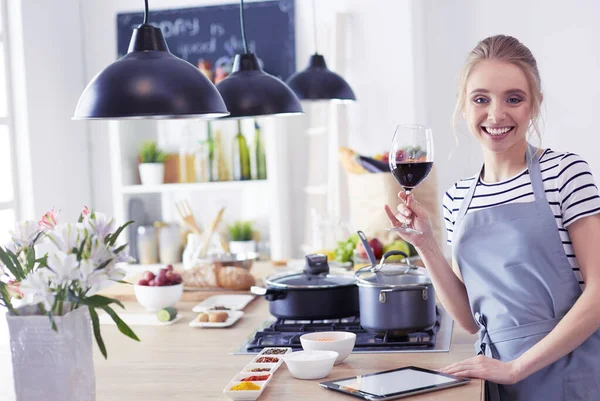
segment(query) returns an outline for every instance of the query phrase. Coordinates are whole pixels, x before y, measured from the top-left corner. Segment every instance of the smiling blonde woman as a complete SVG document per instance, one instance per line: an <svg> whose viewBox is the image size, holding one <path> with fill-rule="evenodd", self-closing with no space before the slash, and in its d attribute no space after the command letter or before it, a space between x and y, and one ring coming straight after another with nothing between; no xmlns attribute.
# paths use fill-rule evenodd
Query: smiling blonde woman
<svg viewBox="0 0 600 401"><path fill-rule="evenodd" d="M481 145L484 163L479 172L472 177L460 180L449 189L444 197L443 208L449 243L453 249L453 267L449 266L433 236L429 216L416 201L399 193L401 201L396 216L387 205L386 212L394 225L412 222L424 235L401 234L405 240L412 242L425 262L441 302L459 324L472 333L479 333L476 349L478 356L446 367L443 372L459 376L486 379L486 400L515 401L550 401L597 400L600 393L600 312L596 297L600 290L600 224L600 198L588 165L579 155L536 148L528 142L528 135L538 131L537 120L542 101L541 82L536 61L528 48L513 37L499 35L484 39L470 53L460 82L456 113L465 119L471 133Z"/></svg>

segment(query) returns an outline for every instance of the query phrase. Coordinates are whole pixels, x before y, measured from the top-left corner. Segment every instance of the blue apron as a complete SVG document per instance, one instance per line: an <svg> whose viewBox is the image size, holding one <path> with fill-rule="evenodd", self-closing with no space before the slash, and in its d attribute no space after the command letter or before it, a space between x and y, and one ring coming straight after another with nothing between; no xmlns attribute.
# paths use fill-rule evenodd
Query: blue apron
<svg viewBox="0 0 600 401"><path fill-rule="evenodd" d="M453 241L453 255L459 267L466 287L473 316L480 328L476 352L507 362L516 359L548 334L571 308L581 294L581 290L565 253L553 213L545 195L539 161L532 146L528 145L529 172L536 201L529 203L512 203L466 213L479 179L474 179L458 213ZM501 385L487 383L487 399L494 401L600 401L600 330L596 332L571 353L514 385Z"/></svg>

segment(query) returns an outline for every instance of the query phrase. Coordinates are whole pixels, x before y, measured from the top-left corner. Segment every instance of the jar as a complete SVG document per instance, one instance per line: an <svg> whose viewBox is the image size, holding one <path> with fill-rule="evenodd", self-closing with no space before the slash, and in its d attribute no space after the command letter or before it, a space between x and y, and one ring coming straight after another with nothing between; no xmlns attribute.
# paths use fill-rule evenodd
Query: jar
<svg viewBox="0 0 600 401"><path fill-rule="evenodd" d="M143 225L138 227L137 234L137 244L139 263L142 264L154 264L158 263L158 250L157 243L156 232L153 226L149 225Z"/></svg>
<svg viewBox="0 0 600 401"><path fill-rule="evenodd" d="M172 264L181 262L182 254L182 249L180 239L180 230L178 224L174 223L169 223L162 226L159 232L159 255L160 263L165 264Z"/></svg>

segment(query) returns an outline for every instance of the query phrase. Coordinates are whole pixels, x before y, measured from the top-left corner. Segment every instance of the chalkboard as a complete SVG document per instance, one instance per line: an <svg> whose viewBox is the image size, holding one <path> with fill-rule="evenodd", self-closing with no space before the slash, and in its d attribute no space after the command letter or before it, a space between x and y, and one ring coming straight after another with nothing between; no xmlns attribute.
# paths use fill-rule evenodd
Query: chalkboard
<svg viewBox="0 0 600 401"><path fill-rule="evenodd" d="M195 65L201 60L207 60L213 69L218 65L231 67L235 53L244 53L239 18L239 4L165 10L150 10L149 23L161 29L171 52L175 55ZM249 51L255 53L261 62L265 71L284 80L295 72L295 55L294 0L271 1L244 3L246 34ZM118 57L126 54L133 29L143 22L143 12L123 13L117 15Z"/></svg>

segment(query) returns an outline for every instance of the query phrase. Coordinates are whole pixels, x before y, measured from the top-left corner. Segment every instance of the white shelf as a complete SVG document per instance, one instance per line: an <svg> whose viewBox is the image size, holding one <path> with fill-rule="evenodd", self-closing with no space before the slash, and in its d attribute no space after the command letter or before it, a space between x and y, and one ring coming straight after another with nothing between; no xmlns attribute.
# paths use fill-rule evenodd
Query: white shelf
<svg viewBox="0 0 600 401"><path fill-rule="evenodd" d="M123 194L136 194L159 193L165 193L185 191L214 191L234 189L239 189L266 185L269 180L248 180L246 181L229 181L219 182L197 183L181 183L154 185L131 185L122 187L121 192Z"/></svg>

